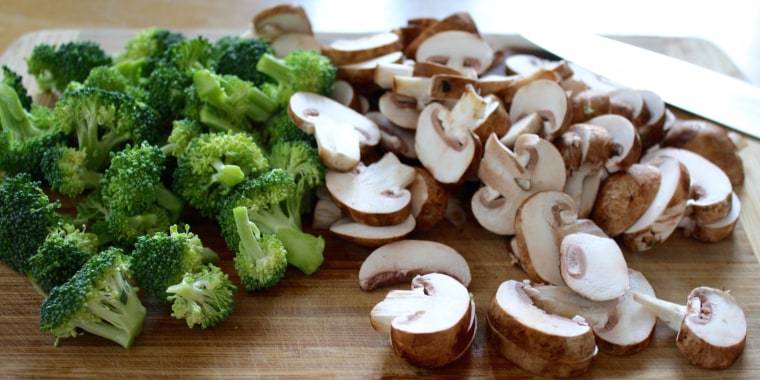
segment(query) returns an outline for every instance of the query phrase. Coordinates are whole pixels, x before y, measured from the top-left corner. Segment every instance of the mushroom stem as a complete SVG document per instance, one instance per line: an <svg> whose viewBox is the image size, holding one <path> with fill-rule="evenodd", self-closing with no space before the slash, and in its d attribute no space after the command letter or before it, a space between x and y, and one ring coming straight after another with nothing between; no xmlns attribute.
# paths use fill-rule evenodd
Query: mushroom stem
<svg viewBox="0 0 760 380"><path fill-rule="evenodd" d="M659 299L655 297L638 292L633 292L633 299L641 304L653 312L657 314L658 318L665 322L669 328L677 332L681 329L681 324L686 314L687 310L686 306L671 302Z"/></svg>

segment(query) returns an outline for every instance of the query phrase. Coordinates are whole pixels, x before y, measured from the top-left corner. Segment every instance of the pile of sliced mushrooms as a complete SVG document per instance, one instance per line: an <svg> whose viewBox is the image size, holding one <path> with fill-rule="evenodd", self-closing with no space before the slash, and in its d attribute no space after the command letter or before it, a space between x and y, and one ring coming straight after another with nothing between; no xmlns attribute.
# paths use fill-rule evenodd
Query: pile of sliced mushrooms
<svg viewBox="0 0 760 380"><path fill-rule="evenodd" d="M414 365L429 368L446 366L468 352L478 326L474 303L469 292L470 272L465 257L442 243L414 239L414 233L430 230L444 221L460 226L470 214L486 230L505 237L509 257L527 274L524 280L507 279L495 291L486 316L488 340L501 355L532 374L565 378L586 373L599 351L615 355L633 354L647 347L658 318L678 332L676 345L693 364L707 368L727 368L741 355L746 337L746 321L742 309L728 292L704 286L691 290L683 306L659 299L643 274L627 266L623 251L642 252L659 245L679 229L698 242L718 242L732 234L742 206L733 188L742 184L744 175L737 138L721 127L699 119L678 119L658 95L648 90L616 87L566 62L497 50L482 37L468 13L457 13L443 19L419 18L391 31L329 41L318 41L302 8L290 5L269 8L254 17L253 34L269 39L278 56L297 48L317 49L333 60L339 71L334 93L331 97L297 92L289 102L289 115L302 130L315 136L322 161L327 165L326 186L314 210L313 228L325 229L346 240L373 249L359 271L359 284L365 291L411 281L411 290L393 290L369 312L374 329L390 334L393 351Z"/></svg>

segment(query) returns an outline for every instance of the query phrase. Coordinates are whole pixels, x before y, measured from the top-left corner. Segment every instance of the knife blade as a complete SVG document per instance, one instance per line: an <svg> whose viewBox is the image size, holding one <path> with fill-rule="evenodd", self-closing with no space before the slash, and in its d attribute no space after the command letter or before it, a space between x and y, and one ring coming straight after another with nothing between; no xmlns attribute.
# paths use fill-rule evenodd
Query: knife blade
<svg viewBox="0 0 760 380"><path fill-rule="evenodd" d="M560 32L548 30L524 30L520 34L523 38L557 56L583 68L629 88L647 89L657 93L666 103L754 138L760 138L760 88L738 79L688 62L598 35L570 31L565 29Z"/></svg>

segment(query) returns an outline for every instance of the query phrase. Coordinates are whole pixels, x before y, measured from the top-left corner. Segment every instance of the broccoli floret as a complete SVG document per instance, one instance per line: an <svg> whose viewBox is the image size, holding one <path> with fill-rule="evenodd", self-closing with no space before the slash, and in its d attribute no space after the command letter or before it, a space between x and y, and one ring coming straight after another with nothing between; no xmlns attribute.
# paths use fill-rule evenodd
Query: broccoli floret
<svg viewBox="0 0 760 380"><path fill-rule="evenodd" d="M280 112L267 123L264 129L264 134L263 138L267 146L271 146L278 142L285 141L305 141L316 146L316 141L313 135L308 134L295 125L288 114L287 109Z"/></svg>
<svg viewBox="0 0 760 380"><path fill-rule="evenodd" d="M109 164L110 152L121 150L127 143L139 144L145 141L156 144L163 142L168 134L161 130L156 112L147 105L127 94L90 87L82 87L64 92L55 107L55 116L64 132L76 134L78 149L84 151L87 157L86 168L96 171L103 171Z"/></svg>
<svg viewBox="0 0 760 380"><path fill-rule="evenodd" d="M287 260L289 264L297 268L306 274L312 274L317 270L323 261L324 239L306 232L300 227L300 213L296 214L289 213L287 206L288 198L295 196L296 184L292 176L284 169L275 168L255 178L248 179L238 185L223 203L218 219L222 236L229 249L235 251L240 248L240 238L234 218L233 210L238 207L245 207L248 212L248 219L264 234L273 234L282 242L287 252Z"/></svg>
<svg viewBox="0 0 760 380"><path fill-rule="evenodd" d="M64 43L57 46L42 43L35 46L32 52L26 59L28 67L28 72L34 76L40 89L44 91L52 89L62 91L72 82L83 82L87 77L92 69L99 66L107 66L112 64L112 60L98 44L92 41L83 40Z"/></svg>
<svg viewBox="0 0 760 380"><path fill-rule="evenodd" d="M131 284L132 274L128 258L120 248L111 247L92 257L65 283L52 289L41 305L40 312L40 329L51 333L57 338L55 343L56 347L62 338L67 338L79 336L82 330L115 342L125 348L130 348L137 336L141 333L146 314L146 309L138 296L138 289Z"/></svg>
<svg viewBox="0 0 760 380"><path fill-rule="evenodd" d="M247 207L239 206L232 210L234 221L240 241L239 247L235 251L234 266L240 278L243 288L248 291L255 291L268 289L274 287L283 278L288 265L287 258L287 252L282 242L274 235L261 233L254 223L249 220Z"/></svg>
<svg viewBox="0 0 760 380"><path fill-rule="evenodd" d="M264 54L257 63L256 69L270 76L276 83L267 92L276 94L278 107L282 108L286 107L292 94L301 91L316 93L324 95L330 95L334 88L337 70L330 59L313 50L295 50L290 52L283 58L278 58L271 54ZM262 83L262 87L271 85Z"/></svg>
<svg viewBox="0 0 760 380"><path fill-rule="evenodd" d="M86 263L89 258L98 253L98 241L96 235L88 233L69 224L65 224L50 233L38 248L36 253L29 258L29 264L27 275L31 282L41 295L45 296L56 286L61 285L67 281Z"/></svg>
<svg viewBox="0 0 760 380"><path fill-rule="evenodd" d="M6 177L4 182L0 183L0 248L0 260L4 261L10 268L22 273L26 273L29 267L29 258L34 254L50 232L60 226L63 222L62 217L57 211L61 204L58 200L52 201L43 190L40 182L32 180L31 176L25 172L14 176Z"/></svg>
<svg viewBox="0 0 760 380"><path fill-rule="evenodd" d="M208 69L213 66L213 45L205 36L197 36L197 37L186 39L171 46L162 57L157 66L174 66L190 77L196 70Z"/></svg>
<svg viewBox="0 0 760 380"><path fill-rule="evenodd" d="M301 225L301 214L311 211L314 194L313 190L324 184L324 177L328 169L320 159L317 148L305 141L279 141L272 146L267 156L272 167L286 170L294 179L296 183L295 194L287 199L286 204L287 212L300 228Z"/></svg>
<svg viewBox="0 0 760 380"><path fill-rule="evenodd" d="M0 83L4 83L14 89L18 96L22 106L27 111L31 110L31 108L33 101L32 97L28 94L27 90L23 84L23 79L21 75L11 69L6 65L2 66L3 75L3 79Z"/></svg>
<svg viewBox="0 0 760 380"><path fill-rule="evenodd" d="M178 319L184 319L190 328L199 325L204 329L212 327L227 319L234 309L234 294L237 288L226 273L212 263L203 266L199 271L185 274L179 283L169 286L165 291L170 295L166 298L172 303L172 316Z"/></svg>
<svg viewBox="0 0 760 380"><path fill-rule="evenodd" d="M180 33L169 31L171 30L154 27L150 27L142 30L132 36L126 44L123 50L116 55L113 60L115 65L118 66L124 74L126 70L125 64L132 67L128 70L134 73L139 71L141 77L148 77L155 68L157 63L166 52L174 45L185 40L187 38ZM125 76L130 77L126 73Z"/></svg>
<svg viewBox="0 0 760 380"><path fill-rule="evenodd" d="M199 135L191 140L183 154L177 158L177 166L174 172L173 181L173 190L204 216L214 216L218 213L220 202L234 187L247 178L256 176L270 167L263 153L252 137L245 133L219 132L209 132Z"/></svg>
<svg viewBox="0 0 760 380"><path fill-rule="evenodd" d="M94 87L109 91L126 93L132 85L127 77L113 66L100 66L92 69L87 77L82 84L85 86Z"/></svg>
<svg viewBox="0 0 760 380"><path fill-rule="evenodd" d="M203 103L199 113L199 118L201 122L218 131L252 131L258 123L262 123L268 120L278 108L274 100L250 82L241 79L233 75L219 75L207 69L195 71L193 78L193 82L199 98Z"/></svg>
<svg viewBox="0 0 760 380"><path fill-rule="evenodd" d="M168 303L167 290L170 286L181 283L186 273L195 273L202 270L202 266L218 259L218 255L210 249L204 246L200 238L190 231L189 226L185 226L184 231L180 230L178 225L173 225L166 230L149 235L140 236L135 244L132 254L132 267L136 284L150 296Z"/></svg>
<svg viewBox="0 0 760 380"><path fill-rule="evenodd" d="M167 155L177 157L183 155L192 139L199 136L206 131L201 123L194 119L183 118L183 119L174 120L172 123L172 131L167 141L168 141L166 145L162 146L162 151Z"/></svg>
<svg viewBox="0 0 760 380"><path fill-rule="evenodd" d="M175 66L171 65L162 65L157 67L149 76L147 80L142 84L141 88L144 94L143 100L158 112L162 121L165 122L180 118L183 111L186 106L187 89L193 85L192 77L188 75Z"/></svg>
<svg viewBox="0 0 760 380"><path fill-rule="evenodd" d="M270 53L274 53L270 45L270 42L259 38L250 38L239 36L225 36L214 42L214 47L215 63L214 68L215 72L225 75L234 75L246 81L252 82L256 87L270 80L268 76L256 70L256 64L263 54Z"/></svg>
<svg viewBox="0 0 760 380"><path fill-rule="evenodd" d="M103 173L88 169L86 165L87 158L85 152L65 145L59 144L45 152L41 161L41 167L45 178L51 189L71 197L79 195L90 189L94 189L98 187L103 177Z"/></svg>

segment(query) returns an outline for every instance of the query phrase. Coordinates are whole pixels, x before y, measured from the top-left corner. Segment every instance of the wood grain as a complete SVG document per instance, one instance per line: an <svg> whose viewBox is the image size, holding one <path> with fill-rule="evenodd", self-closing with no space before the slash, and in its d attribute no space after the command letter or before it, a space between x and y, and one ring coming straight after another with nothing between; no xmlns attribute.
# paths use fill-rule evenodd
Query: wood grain
<svg viewBox="0 0 760 380"><path fill-rule="evenodd" d="M320 271L310 277L290 268L283 282L273 290L253 294L240 291L236 294L236 309L231 318L212 330L188 329L184 321L172 319L168 306L146 300L149 313L142 333L130 350L91 335L61 341L60 347L53 347L53 337L38 330L40 297L23 276L0 264L0 377L17 378L238 378L408 378L448 376L454 378L533 378L529 374L511 364L488 345L483 327L488 302L502 280L526 278L523 272L510 264L505 248L506 240L481 229L472 218L462 230L444 223L432 231L414 237L439 241L454 247L467 258L474 276L470 287L476 303L480 329L470 353L449 367L433 371L414 368L393 354L387 337L373 331L369 323L369 310L384 297L389 287L365 293L358 287L358 268L369 251L327 235L326 260ZM739 226L732 237L717 244L701 244L675 235L665 244L649 252L625 255L630 267L641 271L650 281L661 298L682 303L693 286L705 285L729 289L747 313L749 332L745 354L729 370L710 371L691 366L675 347L675 334L659 323L652 344L638 355L617 358L601 353L585 378L749 378L760 371L760 346L756 343L760 332L760 266L757 259L759 210L757 203L759 145L750 139L742 152L747 172L746 184L739 191L744 207ZM25 73L24 57L36 43L93 38L112 52L120 48L133 30L97 30L49 30L28 34L13 43L0 58L0 62ZM640 37L620 37L636 44L734 75L736 68L711 44L695 39ZM218 230L210 221L193 220L191 226L207 245L221 254L221 266L237 283L229 253L218 235ZM495 42L521 49L532 48L515 36L493 36ZM220 36L230 31L216 30L194 30L190 32Z"/></svg>

